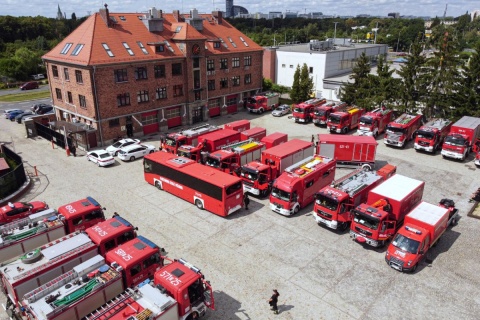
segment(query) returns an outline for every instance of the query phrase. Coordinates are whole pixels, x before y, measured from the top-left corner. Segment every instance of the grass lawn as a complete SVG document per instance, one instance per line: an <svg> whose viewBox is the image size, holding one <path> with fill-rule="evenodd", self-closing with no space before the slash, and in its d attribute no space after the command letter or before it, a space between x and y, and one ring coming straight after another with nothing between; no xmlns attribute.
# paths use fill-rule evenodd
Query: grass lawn
<svg viewBox="0 0 480 320"><path fill-rule="evenodd" d="M11 94L0 96L0 102L17 102L24 101L41 99L50 97L50 91L32 91L34 92L30 92Z"/></svg>

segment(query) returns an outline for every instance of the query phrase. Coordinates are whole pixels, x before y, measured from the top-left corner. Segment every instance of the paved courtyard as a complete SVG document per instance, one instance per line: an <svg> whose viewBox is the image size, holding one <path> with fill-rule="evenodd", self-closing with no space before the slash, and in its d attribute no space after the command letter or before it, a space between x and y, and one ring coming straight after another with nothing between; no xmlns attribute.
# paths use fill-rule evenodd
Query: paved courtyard
<svg viewBox="0 0 480 320"><path fill-rule="evenodd" d="M139 233L165 248L170 257L185 259L201 269L214 288L216 311L207 312L206 319L374 319L477 319L480 312L480 276L477 270L480 236L480 220L466 216L472 204L467 202L470 194L480 186L480 169L475 168L471 155L465 163L443 160L440 155L417 154L411 145L402 150L385 147L382 140L378 140L377 159L398 166L398 173L425 181L424 200L435 204L443 197L452 198L456 203L462 217L458 225L447 231L438 245L429 255L430 264L422 263L415 274L402 274L388 267L384 261L385 249L365 248L349 239L348 233L339 234L318 226L312 216L312 205L290 218L280 216L269 209L267 200L252 198L248 211L242 210L226 218L221 218L147 184L143 177L142 159L127 164L118 160L113 167L99 168L88 162L84 156L67 157L65 151L40 138L26 139L24 126L0 118L0 142L6 142L22 156L30 173L36 166L39 177L33 177L33 187L21 200L45 200L53 208L89 195L106 207L108 216L117 212L139 228ZM312 124L296 124L288 117L274 118L268 113L254 116L241 111L237 114L212 120L211 124L221 124L240 119L251 119L253 126L267 127L267 133L284 132L289 134L289 139L298 138L310 141L311 135L327 131ZM280 315L275 315L270 311L267 301L275 287L280 292L279 303ZM152 135L141 139L158 147L159 135ZM345 169L337 169L337 178L349 172ZM4 312L1 319L7 319Z"/></svg>

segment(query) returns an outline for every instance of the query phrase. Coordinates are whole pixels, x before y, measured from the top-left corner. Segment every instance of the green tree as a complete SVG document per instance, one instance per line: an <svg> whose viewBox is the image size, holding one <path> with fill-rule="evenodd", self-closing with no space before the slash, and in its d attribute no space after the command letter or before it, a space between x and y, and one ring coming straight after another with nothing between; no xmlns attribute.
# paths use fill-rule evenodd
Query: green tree
<svg viewBox="0 0 480 320"><path fill-rule="evenodd" d="M373 90L373 94L372 99L374 103L369 107L373 108L380 105L393 106L396 102L398 98L398 93L400 82L399 80L392 77L394 70L390 68L386 60L384 55L380 55L378 59L377 66L377 75L372 78L375 83L375 90Z"/></svg>
<svg viewBox="0 0 480 320"><path fill-rule="evenodd" d="M352 73L349 78L354 82L348 82L344 84L343 88L340 93L341 100L345 102L350 105L356 105L365 108L370 107L371 103L370 99L371 95L371 91L373 87L372 84L376 78L370 76L371 67L370 64L369 59L363 51L352 70Z"/></svg>
<svg viewBox="0 0 480 320"><path fill-rule="evenodd" d="M290 91L288 87L282 85L274 84L273 84L271 88L274 92L277 92L282 95L283 94L288 93Z"/></svg>
<svg viewBox="0 0 480 320"><path fill-rule="evenodd" d="M312 93L313 87L313 81L311 77L310 76L308 67L306 63L304 63L301 69L300 76L300 101L305 101L309 99Z"/></svg>
<svg viewBox="0 0 480 320"><path fill-rule="evenodd" d="M263 91L268 91L272 89L272 87L273 83L271 79L265 78L263 78L262 87Z"/></svg>
<svg viewBox="0 0 480 320"><path fill-rule="evenodd" d="M464 115L467 115L479 117L480 115L480 47L479 43L475 48L475 53L471 55L470 59L462 71L463 85L459 89L458 99L460 99L460 103L453 111L453 115L455 118L459 118Z"/></svg>
<svg viewBox="0 0 480 320"><path fill-rule="evenodd" d="M290 91L290 97L293 103L298 103L302 101L301 98L301 94L300 75L301 71L300 69L300 65L297 65L297 67L295 71L294 76L292 87Z"/></svg>

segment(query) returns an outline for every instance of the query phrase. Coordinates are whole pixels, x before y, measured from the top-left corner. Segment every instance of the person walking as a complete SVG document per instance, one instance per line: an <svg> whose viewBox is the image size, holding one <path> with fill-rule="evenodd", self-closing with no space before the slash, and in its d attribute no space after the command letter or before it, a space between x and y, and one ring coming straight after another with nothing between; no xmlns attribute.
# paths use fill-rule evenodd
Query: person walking
<svg viewBox="0 0 480 320"><path fill-rule="evenodd" d="M315 139L313 134L312 133L311 142L314 143Z"/></svg>
<svg viewBox="0 0 480 320"><path fill-rule="evenodd" d="M250 201L248 196L249 195L245 193L243 198L243 202L246 210L248 210L248 206Z"/></svg>
<svg viewBox="0 0 480 320"><path fill-rule="evenodd" d="M270 306L271 306L271 310L273 310L274 314L279 314L278 309L278 305L277 307L279 292L275 289L273 289L273 293L271 297L268 301Z"/></svg>
<svg viewBox="0 0 480 320"><path fill-rule="evenodd" d="M74 144L72 144L69 148L74 157L76 157L76 148Z"/></svg>

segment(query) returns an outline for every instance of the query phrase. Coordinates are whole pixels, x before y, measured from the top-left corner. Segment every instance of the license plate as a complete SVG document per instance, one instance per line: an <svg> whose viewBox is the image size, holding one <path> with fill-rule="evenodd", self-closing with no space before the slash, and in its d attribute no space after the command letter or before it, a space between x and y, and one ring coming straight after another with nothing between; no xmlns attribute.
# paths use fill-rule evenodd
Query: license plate
<svg viewBox="0 0 480 320"><path fill-rule="evenodd" d="M399 271L402 271L402 268L399 266L395 264L391 263L390 266L395 269Z"/></svg>
<svg viewBox="0 0 480 320"><path fill-rule="evenodd" d="M329 222L325 219L317 216L317 221L324 224L326 224Z"/></svg>

